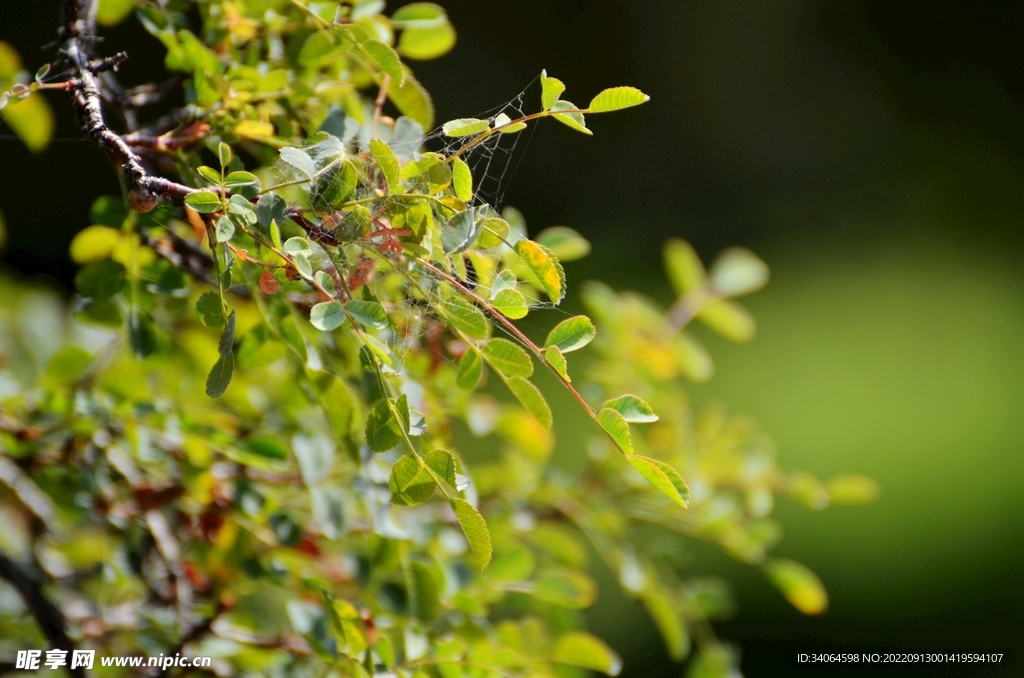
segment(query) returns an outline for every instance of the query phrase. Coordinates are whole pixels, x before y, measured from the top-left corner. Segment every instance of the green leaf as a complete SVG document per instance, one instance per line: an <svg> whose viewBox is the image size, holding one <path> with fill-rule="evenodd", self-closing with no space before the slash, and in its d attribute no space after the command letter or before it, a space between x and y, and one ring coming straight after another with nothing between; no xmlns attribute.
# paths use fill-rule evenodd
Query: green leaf
<svg viewBox="0 0 1024 678"><path fill-rule="evenodd" d="M505 289L500 291L493 299L493 307L503 315L511 319L521 319L527 315L529 309L525 297L519 291L512 289Z"/></svg>
<svg viewBox="0 0 1024 678"><path fill-rule="evenodd" d="M477 247L484 248L498 247L504 243L509 233L509 225L504 219L493 217L489 217L484 219L481 225L477 242Z"/></svg>
<svg viewBox="0 0 1024 678"><path fill-rule="evenodd" d="M488 121L475 118L462 118L448 121L442 126L442 130L445 135L449 137L454 138L469 136L481 133L487 131L490 127Z"/></svg>
<svg viewBox="0 0 1024 678"><path fill-rule="evenodd" d="M80 264L84 264L98 261L108 258L121 239L121 233L119 229L98 225L92 225L75 234L70 246L70 254L73 261Z"/></svg>
<svg viewBox="0 0 1024 678"><path fill-rule="evenodd" d="M127 280L127 271L123 265L110 259L105 259L86 266L79 270L75 277L75 287L82 296L97 301L103 301L113 296L122 290Z"/></svg>
<svg viewBox="0 0 1024 678"><path fill-rule="evenodd" d="M342 326L346 319L345 310L339 302L332 300L314 305L310 312L310 322L313 327L322 331L332 331Z"/></svg>
<svg viewBox="0 0 1024 678"><path fill-rule="evenodd" d="M544 343L544 347L557 346L562 353L568 353L582 348L589 344L596 336L596 329L590 319L586 316L581 315L569 318L561 322L550 331Z"/></svg>
<svg viewBox="0 0 1024 678"><path fill-rule="evenodd" d="M565 90L565 85L561 80L547 76L546 70L542 70L541 77L540 75L542 90L542 110L546 111L551 109L554 104Z"/></svg>
<svg viewBox="0 0 1024 678"><path fill-rule="evenodd" d="M528 377L532 375L534 370L532 361L528 353L518 345L508 340L501 338L492 338L483 346L482 353L489 365L505 377Z"/></svg>
<svg viewBox="0 0 1024 678"><path fill-rule="evenodd" d="M358 184L358 173L353 163L347 160L326 171L317 178L311 192L311 198L318 205L337 207L351 197Z"/></svg>
<svg viewBox="0 0 1024 678"><path fill-rule="evenodd" d="M469 208L452 216L445 225L441 233L442 247L446 254L457 254L466 250L476 238L481 224L476 208Z"/></svg>
<svg viewBox="0 0 1024 678"><path fill-rule="evenodd" d="M853 505L869 503L875 501L878 497L880 490L878 483L873 478L858 474L843 474L834 477L825 482L832 504L848 504Z"/></svg>
<svg viewBox="0 0 1024 678"><path fill-rule="evenodd" d="M556 226L545 229L537 235L536 242L550 249L559 260L563 262L578 260L587 256L591 250L591 245L585 238L572 228L561 226Z"/></svg>
<svg viewBox="0 0 1024 678"><path fill-rule="evenodd" d="M509 269L504 269L497 274L491 284L490 293L490 299L494 299L500 292L507 290L516 290L518 283L514 273Z"/></svg>
<svg viewBox="0 0 1024 678"><path fill-rule="evenodd" d="M457 498L451 498L450 504L461 527L466 537L473 555L480 569L484 569L491 560L492 552L491 538L485 520L471 504L464 500Z"/></svg>
<svg viewBox="0 0 1024 678"><path fill-rule="evenodd" d="M218 243L223 243L229 241L234 235L235 231L235 227L226 216L221 216L216 222L215 237Z"/></svg>
<svg viewBox="0 0 1024 678"><path fill-rule="evenodd" d="M202 324L209 328L215 329L224 327L225 321L220 296L214 292L206 292L199 297L194 308Z"/></svg>
<svg viewBox="0 0 1024 678"><path fill-rule="evenodd" d="M208 166L203 165L196 168L198 174L210 182L219 186L222 179L220 172Z"/></svg>
<svg viewBox="0 0 1024 678"><path fill-rule="evenodd" d="M438 585L432 571L428 565L422 562L415 561L411 564L410 571L413 585L412 606L413 611L417 618L424 622L428 622L436 617L440 609L440 593Z"/></svg>
<svg viewBox="0 0 1024 678"><path fill-rule="evenodd" d="M270 228L271 222L275 220L277 224L283 223L286 218L285 212L286 204L282 197L273 193L269 193L260 197L257 203L255 211L257 218L259 224L265 228Z"/></svg>
<svg viewBox="0 0 1024 678"><path fill-rule="evenodd" d="M398 43L398 51L407 58L418 60L427 60L437 58L447 53L454 47L457 38L455 29L450 23L445 22L438 25L427 27L411 27L403 30Z"/></svg>
<svg viewBox="0 0 1024 678"><path fill-rule="evenodd" d="M452 488L457 488L456 469L456 465L454 457L450 452L442 449L434 449L427 454L425 460L426 465Z"/></svg>
<svg viewBox="0 0 1024 678"><path fill-rule="evenodd" d="M753 317L743 306L728 300L720 300L704 306L698 313L696 317L721 335L733 341L740 343L751 340L756 332L756 323Z"/></svg>
<svg viewBox="0 0 1024 678"><path fill-rule="evenodd" d="M288 449L283 443L276 439L265 436L257 436L246 441L243 446L246 451L257 456L278 460L287 460L288 456Z"/></svg>
<svg viewBox="0 0 1024 678"><path fill-rule="evenodd" d="M391 19L393 26L397 28L424 27L435 26L447 22L447 14L441 6L430 2L413 2L398 9L393 13Z"/></svg>
<svg viewBox="0 0 1024 678"><path fill-rule="evenodd" d="M650 97L634 87L623 86L607 89L598 94L591 102L588 111L594 113L613 111L636 106L649 101Z"/></svg>
<svg viewBox="0 0 1024 678"><path fill-rule="evenodd" d="M567 362L561 350L556 345L552 345L545 348L544 352L546 360L565 381L572 382L567 371Z"/></svg>
<svg viewBox="0 0 1024 678"><path fill-rule="evenodd" d="M690 639L686 629L681 620L680 615L672 606L670 597L666 592L660 591L645 592L642 598L643 602L662 637L669 655L676 662L682 661L690 651Z"/></svg>
<svg viewBox="0 0 1024 678"><path fill-rule="evenodd" d="M261 190L261 182L254 174L244 171L235 171L227 175L225 186L234 194L240 195L246 198L256 198Z"/></svg>
<svg viewBox="0 0 1024 678"><path fill-rule="evenodd" d="M524 378L507 378L505 382L510 390L524 407L540 424L550 431L553 424L552 414L549 406L538 388L531 382Z"/></svg>
<svg viewBox="0 0 1024 678"><path fill-rule="evenodd" d="M286 348L283 343L272 338L266 325L260 324L244 335L240 342L237 354L237 361L239 366L249 369L264 367L284 356Z"/></svg>
<svg viewBox="0 0 1024 678"><path fill-rule="evenodd" d="M473 197L473 178L469 167L461 158L455 157L452 162L453 185L456 196L463 202L469 202Z"/></svg>
<svg viewBox="0 0 1024 678"><path fill-rule="evenodd" d="M289 165L296 169L308 179L312 180L316 172L316 166L311 156L305 151L301 149L292 147L282 147L279 152L281 159Z"/></svg>
<svg viewBox="0 0 1024 678"><path fill-rule="evenodd" d="M405 77L400 58L396 51L388 45L376 39L369 39L362 43L362 46L365 51L381 69L385 73L390 76L391 80L398 86L402 85Z"/></svg>
<svg viewBox="0 0 1024 678"><path fill-rule="evenodd" d="M627 423L621 413L616 410L610 409L603 409L598 412L596 420L602 428L612 439L624 454L629 455L633 455L633 448L629 428Z"/></svg>
<svg viewBox="0 0 1024 678"><path fill-rule="evenodd" d="M631 394L627 394L607 401L602 405L602 408L609 408L618 411L623 417L626 422L637 423L649 423L658 421L659 417L655 414L653 410L647 403L637 396Z"/></svg>
<svg viewBox="0 0 1024 678"><path fill-rule="evenodd" d="M474 339L486 339L488 332L489 324L485 316L472 304L459 296L452 294L441 302L440 310L454 328Z"/></svg>
<svg viewBox="0 0 1024 678"><path fill-rule="evenodd" d="M285 253L292 254L297 254L308 255L312 253L312 250L309 243L305 238L299 237L291 237L284 242L282 249Z"/></svg>
<svg viewBox="0 0 1024 678"><path fill-rule="evenodd" d="M621 660L603 641L585 632L570 632L559 638L551 658L554 662L598 671L611 676L616 676L620 673L622 666Z"/></svg>
<svg viewBox="0 0 1024 678"><path fill-rule="evenodd" d="M434 478L418 459L411 455L406 455L399 459L392 468L389 485L393 503L405 506L414 506L422 504L431 498L434 492L436 485Z"/></svg>
<svg viewBox="0 0 1024 678"><path fill-rule="evenodd" d="M457 372L456 383L458 387L466 391L471 391L475 389L481 378L483 365L481 356L475 350L467 350L459 360Z"/></svg>
<svg viewBox="0 0 1024 678"><path fill-rule="evenodd" d="M202 213L212 213L221 209L221 200L219 196L211 191L195 191L188 194L184 199L185 204L197 212Z"/></svg>
<svg viewBox="0 0 1024 678"><path fill-rule="evenodd" d="M234 346L236 323L236 315L233 310L227 317L224 330L218 342L218 353L222 356L231 354Z"/></svg>
<svg viewBox="0 0 1024 678"><path fill-rule="evenodd" d="M222 141L218 143L218 159L221 167L226 169L232 159L232 152L230 146Z"/></svg>
<svg viewBox="0 0 1024 678"><path fill-rule="evenodd" d="M704 267L699 257L689 243L681 239L673 238L666 243L664 250L664 262L671 283L677 295L682 296L702 286L707 277Z"/></svg>
<svg viewBox="0 0 1024 678"><path fill-rule="evenodd" d="M377 163L385 179L390 193L401 193L402 189L400 181L399 170L399 164L391 148L384 142L379 139L373 139L370 143L371 154Z"/></svg>
<svg viewBox="0 0 1024 678"><path fill-rule="evenodd" d="M770 274L767 264L752 252L744 248L734 247L721 252L712 264L710 273L713 288L717 294L726 297L740 296L754 292L762 288L767 284Z"/></svg>
<svg viewBox="0 0 1024 678"><path fill-rule="evenodd" d="M591 136L592 132L586 127L584 115L578 111L578 107L574 104L563 100L559 100L554 103L549 110L556 112L552 117L575 130ZM571 111L564 113L557 113L557 111Z"/></svg>
<svg viewBox="0 0 1024 678"><path fill-rule="evenodd" d="M543 601L571 609L583 609L590 606L596 598L597 588L595 582L588 576L582 572L563 568L556 568L543 573L537 578L533 595Z"/></svg>
<svg viewBox="0 0 1024 678"><path fill-rule="evenodd" d="M64 345L50 359L46 366L45 374L48 381L57 385L70 385L77 381L86 371L94 358L83 349L73 345Z"/></svg>
<svg viewBox="0 0 1024 678"><path fill-rule="evenodd" d="M228 386L232 377L234 365L233 353L227 353L221 355L212 367L207 379L205 391L208 396L212 398L218 397L224 393Z"/></svg>
<svg viewBox="0 0 1024 678"><path fill-rule="evenodd" d="M328 295L334 297L337 293L335 287L333 278L324 271L317 271L313 276L316 283L325 290Z"/></svg>
<svg viewBox="0 0 1024 678"><path fill-rule="evenodd" d="M684 481L677 471L667 464L657 460L639 456L629 456L629 463L657 488L679 506L687 508L689 500L689 491Z"/></svg>
<svg viewBox="0 0 1024 678"><path fill-rule="evenodd" d="M366 327L374 329L385 329L388 325L388 319L387 312L380 303L358 300L351 300L344 305L345 311L351 315L358 322Z"/></svg>
<svg viewBox="0 0 1024 678"><path fill-rule="evenodd" d="M815 573L805 566L792 560L781 559L768 562L765 567L769 577L775 585L795 608L806 615L816 615L825 611L828 606L828 597L826 589Z"/></svg>
<svg viewBox="0 0 1024 678"><path fill-rule="evenodd" d="M385 452L395 447L402 439L402 431L401 426L395 418L390 405L387 399L381 399L373 407L368 417L366 428L366 438L368 446L375 452Z"/></svg>
<svg viewBox="0 0 1024 678"><path fill-rule="evenodd" d="M402 114L418 122L423 129L432 129L434 125L434 109L432 101L428 92L409 70L405 68L405 79L400 87L390 86L387 93L389 98Z"/></svg>
<svg viewBox="0 0 1024 678"><path fill-rule="evenodd" d="M565 296L565 276L563 268L551 251L545 247L529 240L523 239L517 243L515 248L516 252L537 277L553 304L558 305Z"/></svg>

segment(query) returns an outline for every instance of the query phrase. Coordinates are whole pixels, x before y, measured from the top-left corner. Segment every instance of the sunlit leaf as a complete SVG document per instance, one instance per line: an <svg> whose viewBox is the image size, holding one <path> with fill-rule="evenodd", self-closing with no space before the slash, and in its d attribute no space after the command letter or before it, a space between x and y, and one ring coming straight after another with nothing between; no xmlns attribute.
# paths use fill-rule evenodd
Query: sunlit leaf
<svg viewBox="0 0 1024 678"><path fill-rule="evenodd" d="M383 72L387 74L396 85L401 86L405 78L404 72L399 55L388 45L376 39L370 39L362 43L362 46L365 51L380 68Z"/></svg>
<svg viewBox="0 0 1024 678"><path fill-rule="evenodd" d="M464 202L469 202L473 197L473 179L472 174L467 164L461 158L455 157L452 162L453 187L457 197Z"/></svg>
<svg viewBox="0 0 1024 678"><path fill-rule="evenodd" d="M599 411L597 415L597 422L602 428L612 439L622 452L628 455L632 455L633 449L630 431L627 423L621 413L616 410L607 408Z"/></svg>
<svg viewBox="0 0 1024 678"><path fill-rule="evenodd" d="M663 462L645 457L637 456L629 456L629 463L657 488L677 505L686 508L689 502L689 490L682 478L675 469Z"/></svg>
<svg viewBox="0 0 1024 678"><path fill-rule="evenodd" d="M505 289L498 292L492 301L493 307L503 315L511 319L520 319L526 316L529 310L526 300L523 294L513 289Z"/></svg>
<svg viewBox="0 0 1024 678"><path fill-rule="evenodd" d="M664 255L665 266L671 283L677 295L685 295L703 285L707 277L704 267L699 257L689 243L680 239L672 238L665 244Z"/></svg>
<svg viewBox="0 0 1024 678"><path fill-rule="evenodd" d="M211 191L195 191L187 195L184 200L185 204L197 212L202 213L211 213L220 210L222 206L220 197Z"/></svg>
<svg viewBox="0 0 1024 678"><path fill-rule="evenodd" d="M344 310L353 317L356 321L365 326L374 329L385 329L388 325L388 319L387 312L380 303L358 300L352 300L345 303Z"/></svg>
<svg viewBox="0 0 1024 678"><path fill-rule="evenodd" d="M470 350L465 352L459 361L457 372L457 385L462 389L468 391L475 389L481 378L483 364L481 356L475 351Z"/></svg>
<svg viewBox="0 0 1024 678"><path fill-rule="evenodd" d="M650 97L634 87L623 86L607 89L598 94L590 103L588 110L593 113L614 111L639 105L648 101Z"/></svg>
<svg viewBox="0 0 1024 678"><path fill-rule="evenodd" d="M516 252L536 275L554 305L558 305L565 296L565 276L563 268L551 251L541 245L526 239L522 239L516 245Z"/></svg>
<svg viewBox="0 0 1024 678"><path fill-rule="evenodd" d="M546 70L543 69L540 77L542 89L542 110L550 110L565 90L565 85L561 80L547 76Z"/></svg>
<svg viewBox="0 0 1024 678"><path fill-rule="evenodd" d="M489 129L489 125L488 121L475 118L462 118L446 122L442 127L442 131L446 136L454 138L468 136L478 134Z"/></svg>
<svg viewBox="0 0 1024 678"><path fill-rule="evenodd" d="M619 412L627 422L636 423L648 423L657 421L658 417L647 403L637 396L631 394L627 394L607 401L602 405L602 408L610 408Z"/></svg>
<svg viewBox="0 0 1024 678"><path fill-rule="evenodd" d="M487 337L489 324L484 314L472 304L461 297L453 294L441 302L440 309L453 327L474 339L483 339Z"/></svg>
<svg viewBox="0 0 1024 678"><path fill-rule="evenodd" d="M456 32L452 25L446 21L437 25L426 27L410 27L403 30L398 43L398 52L407 58L418 60L428 60L437 58L449 52L454 46L456 42Z"/></svg>
<svg viewBox="0 0 1024 678"><path fill-rule="evenodd" d="M530 377L533 373L533 364L528 353L518 345L506 339L500 338L492 338L483 347L482 354L490 366L506 377Z"/></svg>
<svg viewBox="0 0 1024 678"><path fill-rule="evenodd" d="M524 407L545 429L550 430L553 424L552 414L549 406L538 388L531 382L524 378L515 377L506 379L505 382L510 390Z"/></svg>
<svg viewBox="0 0 1024 678"><path fill-rule="evenodd" d="M543 346L557 346L563 354L581 349L590 343L596 337L596 329L589 317L580 315L569 318L561 322L550 331Z"/></svg>
<svg viewBox="0 0 1024 678"><path fill-rule="evenodd" d="M828 608L828 596L823 584L814 572L805 566L795 561L783 559L769 561L764 567L769 577L775 585L795 608L806 615L815 615L823 613Z"/></svg>
<svg viewBox="0 0 1024 678"><path fill-rule="evenodd" d="M399 167L398 162L391 148L384 142L378 139L375 139L370 142L370 147L371 153L376 161L387 184L389 192L394 193L400 193L402 189L399 174Z"/></svg>
<svg viewBox="0 0 1024 678"><path fill-rule="evenodd" d="M72 260L77 263L82 264L98 261L109 257L121 238L121 232L117 229L99 225L95 225L86 228L76 234L70 245L70 252Z"/></svg>
<svg viewBox="0 0 1024 678"><path fill-rule="evenodd" d="M744 248L735 247L727 249L720 253L712 264L710 272L712 286L717 294L727 297L744 295L759 290L767 284L769 277L768 265L752 252Z"/></svg>
<svg viewBox="0 0 1024 678"><path fill-rule="evenodd" d="M756 332L756 324L752 316L745 308L734 302L726 300L719 300L704 307L698 312L696 317L723 336L735 342L745 342L751 340Z"/></svg>
<svg viewBox="0 0 1024 678"><path fill-rule="evenodd" d="M390 475L389 486L392 497L392 502L400 505L413 506L421 504L430 499L434 492L436 485L435 480L419 460L411 455L406 455L398 460L393 467Z"/></svg>
<svg viewBox="0 0 1024 678"><path fill-rule="evenodd" d="M476 509L467 501L457 498L451 498L450 504L470 546L473 555L478 565L482 570L491 561L492 549L490 534L484 519Z"/></svg>
<svg viewBox="0 0 1024 678"><path fill-rule="evenodd" d="M323 331L332 331L342 326L346 319L345 310L339 302L332 300L333 301L322 302L313 306L310 312L310 324L317 329Z"/></svg>
<svg viewBox="0 0 1024 678"><path fill-rule="evenodd" d="M591 136L592 132L586 127L584 115L581 113L576 105L568 101L558 100L548 109L554 112L553 118L575 130ZM558 111L566 111L559 114Z"/></svg>
<svg viewBox="0 0 1024 678"><path fill-rule="evenodd" d="M533 595L539 599L549 603L573 609L583 609L590 606L596 598L597 586L591 578L582 572L561 568L549 570L541 574L537 579Z"/></svg>
<svg viewBox="0 0 1024 678"><path fill-rule="evenodd" d="M570 632L560 637L557 642L551 658L553 662L594 670L612 676L617 676L621 671L622 663L618 656L602 641L596 637L584 632Z"/></svg>
<svg viewBox="0 0 1024 678"><path fill-rule="evenodd" d="M546 228L537 235L536 242L550 249L561 262L574 261L585 257L591 252L591 245L585 238L572 228L561 226Z"/></svg>
<svg viewBox="0 0 1024 678"><path fill-rule="evenodd" d="M547 361L564 380L571 382L567 370L567 362L565 357L557 345L549 345L544 350L545 357Z"/></svg>

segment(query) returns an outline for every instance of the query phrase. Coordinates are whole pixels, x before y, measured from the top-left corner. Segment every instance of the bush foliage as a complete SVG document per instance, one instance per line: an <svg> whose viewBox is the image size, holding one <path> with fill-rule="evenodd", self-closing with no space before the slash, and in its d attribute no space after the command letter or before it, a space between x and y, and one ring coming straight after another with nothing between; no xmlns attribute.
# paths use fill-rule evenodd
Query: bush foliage
<svg viewBox="0 0 1024 678"><path fill-rule="evenodd" d="M870 498L871 482L852 475L827 482L778 468L772 442L750 422L715 405L695 414L683 384L710 378L712 359L688 328L695 319L735 342L751 338L755 321L733 298L758 290L769 279L766 265L746 249L727 249L707 269L681 239L667 243L664 264L678 300L668 310L642 296L587 282L580 293L589 314L565 317L541 340L515 321L558 306L568 290L562 262L585 256L591 245L572 228L551 227L530 238L521 213L489 205L475 189L474 155L549 118L588 135L587 116L643 104L648 96L629 86L604 90L582 108L562 98L566 86L544 72L526 100L533 108L435 124L432 101L407 64L449 52L457 36L442 8L420 1L383 14L384 2L307 2L296 0L67 1L61 53L30 82L10 48L0 49L3 116L31 148L44 148L51 127L40 90L67 91L88 135L112 158L126 195L96 199L89 226L71 242L77 295L71 307L14 279L3 283L0 492L5 576L19 589L45 593L66 631L49 632L31 598L0 597L0 651L65 643L106 653L212 655L220 675L546 676L621 670L615 651L585 630L582 612L597 596L588 561L594 554L648 610L674 660L690 660L694 676L734 676L739 656L715 637L709 622L733 607L724 582L690 576L684 537L706 541L765 573L799 611L817 615L828 605L824 587L807 567L768 555L781 530L770 517L776 495L793 497L813 508ZM98 58L93 19L106 26L133 19L165 46L171 82L122 90L112 75L123 56ZM587 458L574 473L548 464L555 446L552 409L532 379L546 369L592 420ZM187 102L140 125L141 110L180 86Z"/></svg>

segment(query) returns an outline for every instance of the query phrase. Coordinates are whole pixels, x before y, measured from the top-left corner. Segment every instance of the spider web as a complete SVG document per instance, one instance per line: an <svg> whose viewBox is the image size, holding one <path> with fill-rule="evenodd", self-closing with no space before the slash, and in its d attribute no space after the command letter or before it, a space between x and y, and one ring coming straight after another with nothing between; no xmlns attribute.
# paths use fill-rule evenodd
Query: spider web
<svg viewBox="0 0 1024 678"><path fill-rule="evenodd" d="M474 191L473 206L489 206L497 212L501 209L507 189L531 140L535 125L531 125L521 132L493 134L470 148L463 149L477 139L476 135L452 139L445 135L442 128L437 128L426 137L425 143L441 141L441 152L448 156L456 153L469 166L474 178ZM512 120L525 116L528 109L526 99L540 78L535 78L517 96L505 103L474 116L479 119L487 120L493 125L496 118L503 114Z"/></svg>

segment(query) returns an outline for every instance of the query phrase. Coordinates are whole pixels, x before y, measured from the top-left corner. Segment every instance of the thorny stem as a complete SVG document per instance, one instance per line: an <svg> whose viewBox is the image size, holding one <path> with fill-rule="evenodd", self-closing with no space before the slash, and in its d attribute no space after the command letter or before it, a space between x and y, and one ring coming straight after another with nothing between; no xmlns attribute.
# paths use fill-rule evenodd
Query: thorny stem
<svg viewBox="0 0 1024 678"><path fill-rule="evenodd" d="M107 126L102 109L102 89L99 76L103 71L116 69L117 65L127 57L125 53L98 61L92 58L91 47L95 40L95 17L96 3L92 0L64 0L63 52L70 64L74 77L69 79L68 93L76 110L80 127L96 146L105 152L113 165L122 172L130 188L130 196L134 206L142 212L153 208L157 196L181 198L196 190L172 181L151 175L143 166L139 158L127 143Z"/></svg>

